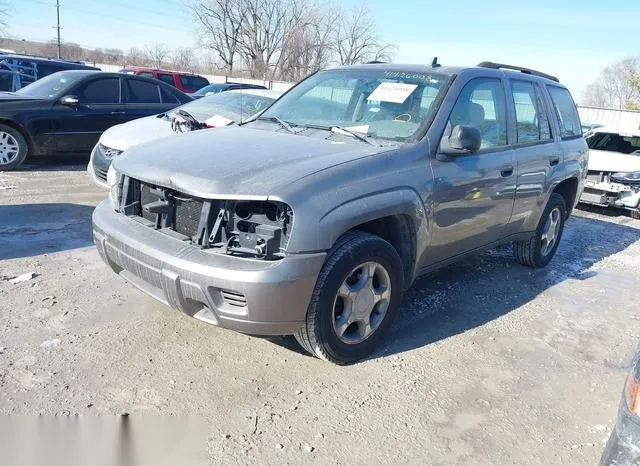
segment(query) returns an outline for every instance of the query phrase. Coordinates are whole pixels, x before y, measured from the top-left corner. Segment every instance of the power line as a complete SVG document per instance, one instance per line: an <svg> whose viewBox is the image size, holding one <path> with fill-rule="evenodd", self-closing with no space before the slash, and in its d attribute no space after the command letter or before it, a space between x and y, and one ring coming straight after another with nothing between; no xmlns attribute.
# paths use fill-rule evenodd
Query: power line
<svg viewBox="0 0 640 466"><path fill-rule="evenodd" d="M103 5L108 3L123 8L127 9L155 15L173 19L178 18L186 20L190 20L192 19L185 16L156 11L149 9L139 7L125 4L118 1L112 0L89 0Z"/></svg>

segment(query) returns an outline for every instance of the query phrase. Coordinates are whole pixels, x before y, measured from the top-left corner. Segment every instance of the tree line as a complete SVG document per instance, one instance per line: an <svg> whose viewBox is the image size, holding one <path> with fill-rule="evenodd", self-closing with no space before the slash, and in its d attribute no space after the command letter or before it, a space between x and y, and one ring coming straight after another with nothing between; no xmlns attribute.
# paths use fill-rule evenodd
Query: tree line
<svg viewBox="0 0 640 466"><path fill-rule="evenodd" d="M624 59L606 67L602 70L598 78L587 86L584 93L582 104L588 106L629 110L640 110L640 56L637 56Z"/></svg>

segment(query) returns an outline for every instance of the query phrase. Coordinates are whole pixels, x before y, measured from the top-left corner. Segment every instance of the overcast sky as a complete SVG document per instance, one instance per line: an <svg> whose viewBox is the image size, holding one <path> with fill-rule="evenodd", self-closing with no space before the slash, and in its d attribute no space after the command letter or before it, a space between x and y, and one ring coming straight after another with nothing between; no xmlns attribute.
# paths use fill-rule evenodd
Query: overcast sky
<svg viewBox="0 0 640 466"><path fill-rule="evenodd" d="M428 63L435 54L443 65L473 65L486 60L520 65L556 75L568 86L579 102L585 86L595 78L603 66L628 56L640 54L636 30L640 20L640 0L579 1L538 0L534 2L495 0L458 0L454 2L426 0L367 0L367 4L374 14L378 29L383 37L397 46L396 63ZM132 46L141 47L150 42L163 42L173 47L197 45L195 25L189 11L180 0L61 0L62 38L92 48L120 48L126 50ZM15 38L47 41L54 37L55 13L55 0L8 0L12 7L8 21L8 34ZM343 0L342 5L357 4L357 0Z"/></svg>

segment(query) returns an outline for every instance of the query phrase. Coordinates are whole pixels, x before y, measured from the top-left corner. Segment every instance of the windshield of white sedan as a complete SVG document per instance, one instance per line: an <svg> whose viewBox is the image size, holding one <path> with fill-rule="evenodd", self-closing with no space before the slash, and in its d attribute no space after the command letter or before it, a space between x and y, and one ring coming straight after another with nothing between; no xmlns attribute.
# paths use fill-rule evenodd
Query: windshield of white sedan
<svg viewBox="0 0 640 466"><path fill-rule="evenodd" d="M31 97L44 99L56 97L60 95L62 91L68 89L71 85L82 77L86 75L86 72L82 71L64 71L52 74L36 81L16 91L16 94L21 94Z"/></svg>
<svg viewBox="0 0 640 466"><path fill-rule="evenodd" d="M628 154L640 155L640 136L627 135L615 133L596 132L592 136L587 138L587 142L590 149Z"/></svg>
<svg viewBox="0 0 640 466"><path fill-rule="evenodd" d="M262 119L278 119L292 126L314 127L328 130L342 128L348 131L375 138L404 142L416 137L420 133L433 109L434 103L448 80L448 76L435 74L369 69L335 70L319 72L301 83L280 99L259 117Z"/></svg>
<svg viewBox="0 0 640 466"><path fill-rule="evenodd" d="M201 98L184 105L178 108L186 111L198 121L203 122L212 117L218 115L238 123L246 120L250 117L269 106L275 100L270 97L256 95L243 92L229 91ZM174 112L170 112L170 117Z"/></svg>

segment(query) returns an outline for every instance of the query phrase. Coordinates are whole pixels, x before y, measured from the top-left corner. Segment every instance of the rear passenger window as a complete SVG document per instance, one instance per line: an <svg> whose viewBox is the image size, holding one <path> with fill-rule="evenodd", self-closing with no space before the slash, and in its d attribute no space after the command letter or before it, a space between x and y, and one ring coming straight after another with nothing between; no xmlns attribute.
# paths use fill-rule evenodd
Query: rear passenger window
<svg viewBox="0 0 640 466"><path fill-rule="evenodd" d="M176 104L180 104L180 100L172 93L168 90L161 86L160 87L161 97L162 99L162 103Z"/></svg>
<svg viewBox="0 0 640 466"><path fill-rule="evenodd" d="M128 79L127 82L129 93L128 101L131 103L160 103L160 94L157 85L150 82L146 82L141 80Z"/></svg>
<svg viewBox="0 0 640 466"><path fill-rule="evenodd" d="M173 76L168 74L159 73L157 77L157 79L168 84L172 86L175 86Z"/></svg>
<svg viewBox="0 0 640 466"><path fill-rule="evenodd" d="M567 89L551 86L547 86L549 90L556 114L559 122L561 137L565 138L581 136L582 133L581 126L577 110L574 102L570 94Z"/></svg>
<svg viewBox="0 0 640 466"><path fill-rule="evenodd" d="M532 82L520 81L512 81L512 96L515 104L517 139L517 143L527 143L551 140L551 135L549 121L541 97L539 89Z"/></svg>
<svg viewBox="0 0 640 466"><path fill-rule="evenodd" d="M450 116L449 122L452 128L458 125L471 126L480 130L482 137L481 149L485 149L507 145L507 128L505 96L501 80L490 78L476 78L467 83L461 92Z"/></svg>
<svg viewBox="0 0 640 466"><path fill-rule="evenodd" d="M149 72L140 72L135 74L138 76L145 77L154 79L154 77L153 73Z"/></svg>

